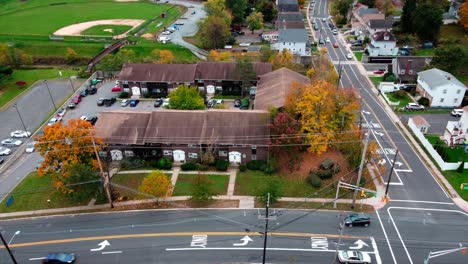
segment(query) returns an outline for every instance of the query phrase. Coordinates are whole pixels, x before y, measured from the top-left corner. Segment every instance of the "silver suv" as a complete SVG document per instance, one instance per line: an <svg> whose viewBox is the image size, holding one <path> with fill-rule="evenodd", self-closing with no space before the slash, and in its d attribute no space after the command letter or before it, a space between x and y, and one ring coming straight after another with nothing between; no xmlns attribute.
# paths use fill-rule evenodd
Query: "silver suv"
<svg viewBox="0 0 468 264"><path fill-rule="evenodd" d="M404 107L408 110L424 110L424 106L414 103L409 103Z"/></svg>

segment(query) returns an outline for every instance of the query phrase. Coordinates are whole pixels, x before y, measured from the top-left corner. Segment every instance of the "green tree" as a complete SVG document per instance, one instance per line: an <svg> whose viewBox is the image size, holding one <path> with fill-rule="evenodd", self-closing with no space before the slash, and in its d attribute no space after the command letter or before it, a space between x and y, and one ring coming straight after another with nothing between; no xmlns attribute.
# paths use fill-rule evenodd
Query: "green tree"
<svg viewBox="0 0 468 264"><path fill-rule="evenodd" d="M235 75L236 79L240 80L242 84L241 96L243 96L246 89L247 88L249 88L252 80L256 80L257 76L255 70L254 70L252 62L245 60L241 60L237 62L236 67L234 73L234 77Z"/></svg>
<svg viewBox="0 0 468 264"><path fill-rule="evenodd" d="M224 0L208 0L205 4L204 8L206 13L207 13L207 16L219 16L224 10L225 12L226 5L226 1Z"/></svg>
<svg viewBox="0 0 468 264"><path fill-rule="evenodd" d="M189 87L185 85L180 85L177 89L169 94L170 101L169 102L169 109L192 110L201 110L205 109L204 101L202 97L198 92L196 87Z"/></svg>
<svg viewBox="0 0 468 264"><path fill-rule="evenodd" d="M254 32L254 30L261 29L263 26L263 14L259 12L252 12L246 19L247 24L249 28L249 30L250 28L253 34Z"/></svg>
<svg viewBox="0 0 468 264"><path fill-rule="evenodd" d="M1 65L0 63L0 81L4 80L2 79L6 79L10 77L11 77L12 72L13 74L13 69L10 67L5 65Z"/></svg>
<svg viewBox="0 0 468 264"><path fill-rule="evenodd" d="M239 23L243 22L244 19L246 14L246 9L248 5L248 0L227 0L226 2L226 6L230 9L233 17L233 22L235 23Z"/></svg>
<svg viewBox="0 0 468 264"><path fill-rule="evenodd" d="M276 51L270 48L269 46L265 45L260 48L260 61L263 62L270 62L271 58L276 54Z"/></svg>
<svg viewBox="0 0 468 264"><path fill-rule="evenodd" d="M224 46L227 40L230 35L230 21L226 21L226 19L218 16L209 16L200 22L200 28L199 32L200 38L199 38L204 48L213 49L225 47Z"/></svg>
<svg viewBox="0 0 468 264"><path fill-rule="evenodd" d="M215 196L219 194L214 190L213 186L213 182L209 180L207 175L203 174L199 174L193 179L191 187L191 200L195 202L202 203L212 200L213 196Z"/></svg>
<svg viewBox="0 0 468 264"><path fill-rule="evenodd" d="M263 13L265 22L271 22L276 19L277 15L277 10L274 4L274 1L268 0L259 0L261 1L257 1L257 3L255 9L260 11Z"/></svg>
<svg viewBox="0 0 468 264"><path fill-rule="evenodd" d="M406 0L402 10L401 21L401 28L402 32L407 33L413 33L413 19L414 13L416 9L416 0Z"/></svg>
<svg viewBox="0 0 468 264"><path fill-rule="evenodd" d="M129 49L121 49L117 54L113 55L114 54L109 54L104 57L99 63L96 67L97 69L105 71L118 71L122 69L123 64L134 62L135 60L136 55L134 51Z"/></svg>
<svg viewBox="0 0 468 264"><path fill-rule="evenodd" d="M332 14L336 15L338 14L345 18L347 17L348 13L349 10L353 1L354 0L336 0L332 2Z"/></svg>
<svg viewBox="0 0 468 264"><path fill-rule="evenodd" d="M65 185L73 185L73 191L69 195L76 201L82 201L87 199L89 200L95 196L98 192L102 186L101 178L93 166L86 164L80 163L75 164L69 169L70 177L66 178L64 182Z"/></svg>
<svg viewBox="0 0 468 264"><path fill-rule="evenodd" d="M268 200L268 193L269 195L269 200L270 204L275 204L282 195L281 184L281 183L278 177L271 176L267 176L261 183L259 187L256 191L255 193L255 197L261 202L266 204Z"/></svg>
<svg viewBox="0 0 468 264"><path fill-rule="evenodd" d="M375 6L375 0L359 0L359 2L369 7L370 8L376 7Z"/></svg>
<svg viewBox="0 0 468 264"><path fill-rule="evenodd" d="M414 12L413 23L413 28L414 32L422 42L429 41L436 43L439 35L441 25L443 24L442 17L442 10L433 5L425 4L419 4Z"/></svg>
<svg viewBox="0 0 468 264"><path fill-rule="evenodd" d="M467 62L465 51L459 47L450 45L446 46L440 47L435 50L435 55L432 60L431 63L433 66L449 72L454 73L463 68L462 66Z"/></svg>
<svg viewBox="0 0 468 264"><path fill-rule="evenodd" d="M0 64L2 65L6 65L10 66L14 68L18 68L21 65L27 65L32 64L33 61L31 56L26 54L20 49L14 47L10 47L6 44L4 44L0 43Z"/></svg>

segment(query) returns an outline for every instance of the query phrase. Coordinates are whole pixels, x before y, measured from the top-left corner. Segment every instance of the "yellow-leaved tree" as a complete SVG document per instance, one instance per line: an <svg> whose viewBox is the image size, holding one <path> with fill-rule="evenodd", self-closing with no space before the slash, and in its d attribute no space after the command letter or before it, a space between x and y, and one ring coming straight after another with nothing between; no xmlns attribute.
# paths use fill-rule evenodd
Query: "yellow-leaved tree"
<svg viewBox="0 0 468 264"><path fill-rule="evenodd" d="M460 7L458 12L460 19L459 21L462 26L463 26L465 30L468 30L468 1L465 1Z"/></svg>
<svg viewBox="0 0 468 264"><path fill-rule="evenodd" d="M283 67L285 67L291 69L292 69L294 64L293 59L293 54L286 49L283 49L283 50L270 58L270 63L271 61L273 70L279 69Z"/></svg>
<svg viewBox="0 0 468 264"><path fill-rule="evenodd" d="M139 187L139 191L146 194L160 198L172 195L173 188L170 177L169 177L159 170L155 170L145 177Z"/></svg>

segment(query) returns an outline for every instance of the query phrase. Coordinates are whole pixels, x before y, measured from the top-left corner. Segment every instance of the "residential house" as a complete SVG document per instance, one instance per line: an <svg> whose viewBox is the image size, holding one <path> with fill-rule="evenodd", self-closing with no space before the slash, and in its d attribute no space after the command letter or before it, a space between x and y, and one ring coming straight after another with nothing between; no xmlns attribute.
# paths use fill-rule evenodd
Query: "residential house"
<svg viewBox="0 0 468 264"><path fill-rule="evenodd" d="M278 42L273 44L271 48L281 51L284 49L286 49L292 53L297 55L306 56L310 55L310 48L308 34L306 29L279 29L279 33Z"/></svg>
<svg viewBox="0 0 468 264"><path fill-rule="evenodd" d="M282 12L278 14L278 17L276 21L276 28L279 29L293 29L291 28L303 29L305 28L304 19L302 13L298 12Z"/></svg>
<svg viewBox="0 0 468 264"><path fill-rule="evenodd" d="M114 156L134 157L134 156L157 159L167 157L177 162L182 162L190 161L199 162L202 154L208 151L212 151L216 158L228 160L232 163L240 164L253 160L266 160L268 156L269 132L269 113L265 111L245 111L237 110L169 110L147 111L116 111L102 112L95 126L96 136L102 139L112 153L121 153Z"/></svg>
<svg viewBox="0 0 468 264"><path fill-rule="evenodd" d="M175 89L182 84L196 86L202 91L211 94L217 91L229 94L241 95L243 86L256 86L257 76L270 72L272 68L270 63L263 63L257 62L252 64L253 73L247 74L238 68L236 62L200 62L196 64L125 64L122 69L118 77L119 82L122 87L123 91L128 92L133 96L139 96L149 93L159 97L166 97L170 91ZM246 83L241 82L247 77L252 78Z"/></svg>
<svg viewBox="0 0 468 264"><path fill-rule="evenodd" d="M380 13L379 9L373 8L368 8L368 6L364 5L358 3L353 9L352 13L351 24L352 28L352 32L354 32L354 35L358 37L358 39L364 39L365 36L369 34L368 29L368 22L372 20L378 20L385 19L385 14Z"/></svg>
<svg viewBox="0 0 468 264"><path fill-rule="evenodd" d="M398 52L398 47L396 47L396 41L392 33L385 31L381 31L371 35L371 42L367 44L367 51L370 57L381 56L396 56Z"/></svg>
<svg viewBox="0 0 468 264"><path fill-rule="evenodd" d="M283 12L297 12L301 11L299 9L298 1L296 0L277 0L277 7L278 13Z"/></svg>
<svg viewBox="0 0 468 264"><path fill-rule="evenodd" d="M426 134L428 131L430 127L430 125L426 120L424 117L418 115L410 118L418 129L420 131L424 134Z"/></svg>
<svg viewBox="0 0 468 264"><path fill-rule="evenodd" d="M278 31L264 31L261 36L263 40L268 41L273 43L277 41L278 39Z"/></svg>
<svg viewBox="0 0 468 264"><path fill-rule="evenodd" d="M445 107L450 108L459 106L461 104L466 91L468 88L451 74L433 67L432 69L424 71L418 73L416 91L420 93L424 97L428 98L430 102L429 107Z"/></svg>
<svg viewBox="0 0 468 264"><path fill-rule="evenodd" d="M421 71L425 67L431 63L431 57L411 56L398 56L392 60L392 72L400 83L415 83L417 79L417 73Z"/></svg>
<svg viewBox="0 0 468 264"><path fill-rule="evenodd" d="M271 107L276 108L280 108L284 107L286 99L291 89L292 85L296 85L308 84L312 81L307 77L298 73L283 67L284 68L279 69L263 75L259 77L259 80L256 93L256 97L254 102L254 106L255 110L263 110L268 111Z"/></svg>
<svg viewBox="0 0 468 264"><path fill-rule="evenodd" d="M446 128L444 132L443 139L446 144L450 146L461 144L468 140L468 105L463 108L464 111L459 121L448 121L447 124Z"/></svg>
<svg viewBox="0 0 468 264"><path fill-rule="evenodd" d="M374 35L376 32L383 31L390 31L392 30L393 22L394 22L392 18L388 18L384 19L371 19L367 22L366 27L366 28L370 35Z"/></svg>

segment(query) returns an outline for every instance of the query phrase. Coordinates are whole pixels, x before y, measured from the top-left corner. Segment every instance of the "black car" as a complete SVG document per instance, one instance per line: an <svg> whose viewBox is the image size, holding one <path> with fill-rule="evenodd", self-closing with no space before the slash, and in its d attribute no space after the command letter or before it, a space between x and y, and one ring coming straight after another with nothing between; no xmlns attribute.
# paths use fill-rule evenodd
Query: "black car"
<svg viewBox="0 0 468 264"><path fill-rule="evenodd" d="M97 123L98 117L96 116L88 116L84 119L87 121L92 125L95 125L96 121Z"/></svg>
<svg viewBox="0 0 468 264"><path fill-rule="evenodd" d="M75 261L75 255L72 253L50 253L52 254L48 254L42 261L42 263L74 263Z"/></svg>
<svg viewBox="0 0 468 264"><path fill-rule="evenodd" d="M235 99L234 102L234 107L240 107L242 103L240 99Z"/></svg>
<svg viewBox="0 0 468 264"><path fill-rule="evenodd" d="M344 220L345 225L350 227L355 226L366 226L370 225L371 221L369 216L365 214L349 214Z"/></svg>
<svg viewBox="0 0 468 264"><path fill-rule="evenodd" d="M112 98L101 98L97 100L97 105L99 106L103 106L103 105L107 107L111 106L116 102L116 98L114 97L110 97Z"/></svg>
<svg viewBox="0 0 468 264"><path fill-rule="evenodd" d="M4 159L2 157L0 160L0 164L4 163Z"/></svg>
<svg viewBox="0 0 468 264"><path fill-rule="evenodd" d="M157 99L156 99L154 103L154 107L160 107L163 103L163 99L159 98Z"/></svg>
<svg viewBox="0 0 468 264"><path fill-rule="evenodd" d="M80 93L81 98L82 97L86 97L88 94L88 90L87 89L83 89Z"/></svg>
<svg viewBox="0 0 468 264"><path fill-rule="evenodd" d="M89 93L89 95L96 94L97 92L97 88L95 86L91 86L86 89L88 95Z"/></svg>

